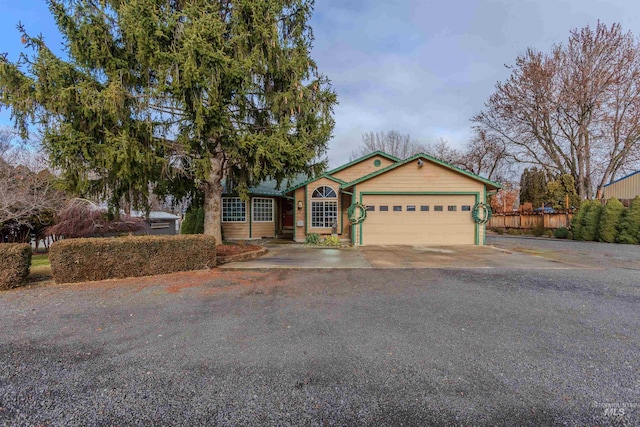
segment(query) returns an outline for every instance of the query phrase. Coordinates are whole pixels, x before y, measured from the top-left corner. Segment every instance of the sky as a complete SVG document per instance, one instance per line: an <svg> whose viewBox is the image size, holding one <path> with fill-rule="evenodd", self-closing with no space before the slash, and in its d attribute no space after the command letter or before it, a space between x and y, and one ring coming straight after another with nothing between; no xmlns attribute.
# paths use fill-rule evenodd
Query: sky
<svg viewBox="0 0 640 427"><path fill-rule="evenodd" d="M471 118L482 110L497 82L508 79L509 71L505 66L513 64L517 56L530 47L542 51L549 51L552 45L567 41L571 30L589 25L594 27L598 20L606 24L621 23L623 29L640 37L640 2L633 0L443 0L437 1L383 0L317 0L311 23L315 38L312 56L322 73L330 79L340 101L335 110L336 125L328 154L331 168L349 160L352 151L359 146L363 132L396 130L426 144L444 138L454 147L462 147L471 136ZM22 22L30 34L42 33L50 46L59 46L62 41L43 0L0 0L0 53L8 51L10 59L15 60L22 47L16 24ZM0 110L0 125L10 125L9 112Z"/></svg>

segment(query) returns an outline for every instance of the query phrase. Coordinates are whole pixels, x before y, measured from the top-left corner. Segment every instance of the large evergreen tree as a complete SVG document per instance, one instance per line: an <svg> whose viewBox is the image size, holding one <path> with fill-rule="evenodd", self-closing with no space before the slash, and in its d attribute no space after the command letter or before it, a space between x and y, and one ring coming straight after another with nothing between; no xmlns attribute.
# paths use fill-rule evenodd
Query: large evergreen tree
<svg viewBox="0 0 640 427"><path fill-rule="evenodd" d="M308 24L313 8L313 0L49 0L50 9L66 41L66 58L56 57L41 37L33 37L21 26L24 45L34 50L32 55L23 54L16 63L0 59L0 101L10 108L17 125L24 133L31 124L43 130L43 143L54 165L62 170L68 187L79 194L98 195L108 200L115 213L124 204L144 206L151 189L157 193L185 196L198 192L204 196L205 233L221 238L220 221L223 174L236 192L245 198L250 185L269 177L281 180L300 172L317 173L325 164L314 160L324 154L334 125L332 116L336 98L326 78L320 74L310 55L312 32Z"/></svg>

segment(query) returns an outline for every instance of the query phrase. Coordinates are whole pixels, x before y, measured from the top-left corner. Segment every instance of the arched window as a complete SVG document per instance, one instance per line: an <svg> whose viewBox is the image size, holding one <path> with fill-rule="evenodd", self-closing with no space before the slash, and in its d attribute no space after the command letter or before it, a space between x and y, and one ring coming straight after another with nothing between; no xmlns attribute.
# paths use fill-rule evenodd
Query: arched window
<svg viewBox="0 0 640 427"><path fill-rule="evenodd" d="M312 195L312 198L337 198L336 192L330 187L328 186L322 186L315 189Z"/></svg>
<svg viewBox="0 0 640 427"><path fill-rule="evenodd" d="M311 205L311 226L315 228L331 228L336 223L337 225L337 195L334 189L328 186L320 186L313 191Z"/></svg>

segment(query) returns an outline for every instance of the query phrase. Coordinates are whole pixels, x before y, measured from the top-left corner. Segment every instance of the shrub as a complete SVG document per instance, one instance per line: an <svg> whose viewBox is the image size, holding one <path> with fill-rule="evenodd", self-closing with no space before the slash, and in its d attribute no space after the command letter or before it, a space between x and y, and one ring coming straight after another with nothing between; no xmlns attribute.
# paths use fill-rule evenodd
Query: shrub
<svg viewBox="0 0 640 427"><path fill-rule="evenodd" d="M553 237L554 237L554 232L551 230L547 230L545 233L546 236L550 238Z"/></svg>
<svg viewBox="0 0 640 427"><path fill-rule="evenodd" d="M24 285L28 276L32 253L31 246L27 244L2 243L0 246L0 260L2 260L2 267L0 270L0 290L10 289Z"/></svg>
<svg viewBox="0 0 640 427"><path fill-rule="evenodd" d="M616 241L620 243L633 244L639 244L640 235L640 196L632 200L630 207L625 211L620 220L618 230L619 232Z"/></svg>
<svg viewBox="0 0 640 427"><path fill-rule="evenodd" d="M210 235L193 235L185 236L131 236L115 238L102 238L72 239L55 242L50 248L49 257L53 276L58 283L100 280L111 278L135 277L209 268L216 266L215 239Z"/></svg>
<svg viewBox="0 0 640 427"><path fill-rule="evenodd" d="M567 239L569 234L569 232L567 228L565 227L560 227L553 232L554 237L560 239Z"/></svg>
<svg viewBox="0 0 640 427"><path fill-rule="evenodd" d="M318 234L314 233L311 233L307 235L305 239L305 244L313 245L317 245L320 244L320 237Z"/></svg>
<svg viewBox="0 0 640 427"><path fill-rule="evenodd" d="M323 239L322 244L328 246L340 246L340 240L338 236L328 236Z"/></svg>
<svg viewBox="0 0 640 427"><path fill-rule="evenodd" d="M602 211L598 231L599 240L602 242L606 242L611 243L615 242L618 235L618 228L622 214L625 210L624 206L617 198L610 198L607 202Z"/></svg>
<svg viewBox="0 0 640 427"><path fill-rule="evenodd" d="M545 228L543 224L538 224L531 230L531 234L532 234L537 237L540 237L545 234Z"/></svg>
<svg viewBox="0 0 640 427"><path fill-rule="evenodd" d="M511 228L507 230L507 234L510 235L520 235L522 234L521 230L515 228Z"/></svg>
<svg viewBox="0 0 640 427"><path fill-rule="evenodd" d="M586 213L583 219L583 225L581 229L581 239L587 241L594 241L598 240L598 229L603 208L601 203L598 201L590 201L589 203L591 206Z"/></svg>
<svg viewBox="0 0 640 427"><path fill-rule="evenodd" d="M181 227L181 234L204 234L204 209L205 208L201 207L196 209L189 209L185 214L184 220Z"/></svg>
<svg viewBox="0 0 640 427"><path fill-rule="evenodd" d="M571 225L572 231L576 240L581 240L582 228L584 224L584 218L588 210L590 209L591 205L588 201L584 201L576 212L572 220Z"/></svg>

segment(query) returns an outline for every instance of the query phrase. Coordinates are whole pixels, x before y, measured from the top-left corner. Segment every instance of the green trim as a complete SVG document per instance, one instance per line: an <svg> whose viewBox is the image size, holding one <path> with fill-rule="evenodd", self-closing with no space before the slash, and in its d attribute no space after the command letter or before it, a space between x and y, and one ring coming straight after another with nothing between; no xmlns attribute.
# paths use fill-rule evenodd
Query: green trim
<svg viewBox="0 0 640 427"><path fill-rule="evenodd" d="M304 221L305 225L305 239L308 234L308 188L305 184L304 194L305 198L305 205L304 209L305 213L305 217Z"/></svg>
<svg viewBox="0 0 640 427"><path fill-rule="evenodd" d="M355 245L356 224L352 224L351 227L351 239L352 245ZM358 193L356 193L356 188L354 185L353 193L354 195ZM353 202L353 196L352 198L352 204Z"/></svg>
<svg viewBox="0 0 640 427"><path fill-rule="evenodd" d="M296 241L297 227L297 203L295 195L295 191L294 193L293 200L293 239L294 243Z"/></svg>
<svg viewBox="0 0 640 427"><path fill-rule="evenodd" d="M252 233L252 215L253 199L251 196L249 199L248 205L249 203L249 208L247 209L249 217L249 238L251 239L253 238Z"/></svg>
<svg viewBox="0 0 640 427"><path fill-rule="evenodd" d="M476 203L480 200L480 192L405 192L401 191L397 192L391 191L366 191L359 194L359 199L360 203L363 203L363 195L474 195ZM477 247L479 244L479 233L478 224L474 222L474 243ZM359 239L359 245L362 245L363 237L363 232L362 228L363 224L361 221L359 232L360 232ZM354 192L355 194L355 187Z"/></svg>
<svg viewBox="0 0 640 427"><path fill-rule="evenodd" d="M396 168L407 164L420 158L422 158L442 166L476 180L489 185L497 189L501 188L501 185L497 183L484 178L459 168L443 161L430 156L426 154L420 153L409 158L399 163L394 164L359 178L344 185L340 188L347 188L382 174Z"/></svg>
<svg viewBox="0 0 640 427"><path fill-rule="evenodd" d="M325 174L333 174L361 162L376 156L379 155L395 162L400 162L401 160L396 157L379 150L378 150L371 153L361 157L343 165L329 171Z"/></svg>
<svg viewBox="0 0 640 427"><path fill-rule="evenodd" d="M295 190L303 186L306 186L311 183L317 180L324 178L326 178L335 182L341 185L341 186L346 184L346 182L330 175L327 173L325 173L317 177L313 178L312 178L297 185L293 187L291 187L283 191L282 192L283 195L290 192Z"/></svg>

